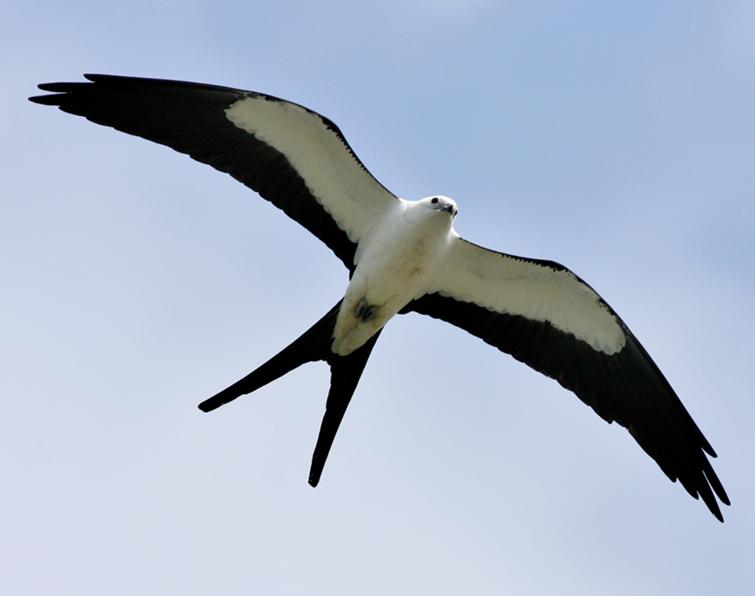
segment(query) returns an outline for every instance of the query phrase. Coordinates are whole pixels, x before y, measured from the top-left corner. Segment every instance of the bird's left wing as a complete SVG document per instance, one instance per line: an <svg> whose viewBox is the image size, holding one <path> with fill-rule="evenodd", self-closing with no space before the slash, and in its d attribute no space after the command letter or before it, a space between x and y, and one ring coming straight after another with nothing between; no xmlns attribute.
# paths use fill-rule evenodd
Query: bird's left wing
<svg viewBox="0 0 755 596"><path fill-rule="evenodd" d="M181 81L87 74L88 82L41 84L40 89L53 93L30 98L33 102L60 107L63 111L82 116L94 122L168 146L232 176L281 209L319 238L353 271L355 247L375 219L395 203L396 198L371 175L351 149L340 130L332 121L300 105L256 92Z"/></svg>
<svg viewBox="0 0 755 596"><path fill-rule="evenodd" d="M431 291L408 305L405 311L414 311L447 321L469 332L555 380L574 393L608 423L615 421L625 427L672 481L678 480L694 498L700 496L714 515L723 522L714 491L722 503L729 504L729 500L705 453L715 458L715 453L661 372L625 324L594 290L566 268L554 262L526 259L485 249L456 237L442 271Z"/></svg>

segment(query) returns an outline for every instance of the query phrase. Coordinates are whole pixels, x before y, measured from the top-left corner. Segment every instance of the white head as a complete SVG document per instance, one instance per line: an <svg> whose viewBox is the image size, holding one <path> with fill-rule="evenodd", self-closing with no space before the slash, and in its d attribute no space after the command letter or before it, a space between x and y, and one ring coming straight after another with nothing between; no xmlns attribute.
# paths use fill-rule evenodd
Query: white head
<svg viewBox="0 0 755 596"><path fill-rule="evenodd" d="M452 219L458 214L458 207L454 200L449 197L441 195L434 195L421 199L419 203L427 205L428 208L449 214Z"/></svg>

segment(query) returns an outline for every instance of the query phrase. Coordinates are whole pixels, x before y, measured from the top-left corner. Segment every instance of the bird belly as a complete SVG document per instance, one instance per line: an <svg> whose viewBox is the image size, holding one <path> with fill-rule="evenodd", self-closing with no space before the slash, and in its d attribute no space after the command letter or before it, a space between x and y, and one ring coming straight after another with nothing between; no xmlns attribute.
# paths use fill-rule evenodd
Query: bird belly
<svg viewBox="0 0 755 596"><path fill-rule="evenodd" d="M335 324L332 347L333 352L340 355L347 355L363 345L409 302L423 294L431 281L443 256L447 240L447 230L434 230L424 226L407 226L403 229L390 226L383 233L379 232L362 253L346 292Z"/></svg>

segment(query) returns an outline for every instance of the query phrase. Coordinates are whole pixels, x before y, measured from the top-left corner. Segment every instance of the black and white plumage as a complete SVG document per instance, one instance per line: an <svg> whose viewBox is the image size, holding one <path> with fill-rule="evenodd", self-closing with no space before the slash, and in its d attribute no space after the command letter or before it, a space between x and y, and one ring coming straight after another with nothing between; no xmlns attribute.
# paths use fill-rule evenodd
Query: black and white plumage
<svg viewBox="0 0 755 596"><path fill-rule="evenodd" d="M302 106L256 92L195 83L102 75L85 75L88 82L42 84L39 88L52 93L31 98L33 102L54 106L100 124L163 144L231 175L278 207L324 242L346 266L351 277L344 296L326 315L296 341L246 377L199 405L206 412L268 383L306 362L324 359L331 367L331 386L310 473L310 483L316 486L340 422L383 326L397 313L417 312L452 323L555 380L574 393L606 421L622 424L672 481L678 480L694 498L701 497L712 513L723 520L717 499L728 505L729 500L707 457L717 456L654 362L617 314L582 280L560 264L490 251L460 238L452 227L458 208L453 200L439 195L411 202L398 198L371 176L332 121Z"/></svg>

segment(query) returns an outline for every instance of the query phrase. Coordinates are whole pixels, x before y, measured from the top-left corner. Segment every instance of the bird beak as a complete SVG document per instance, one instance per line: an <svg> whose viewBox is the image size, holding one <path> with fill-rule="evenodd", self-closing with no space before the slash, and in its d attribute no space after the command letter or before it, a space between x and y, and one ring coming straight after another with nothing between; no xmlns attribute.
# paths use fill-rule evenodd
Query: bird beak
<svg viewBox="0 0 755 596"><path fill-rule="evenodd" d="M453 214L453 206L449 204L447 204L441 209L444 211L450 214Z"/></svg>

